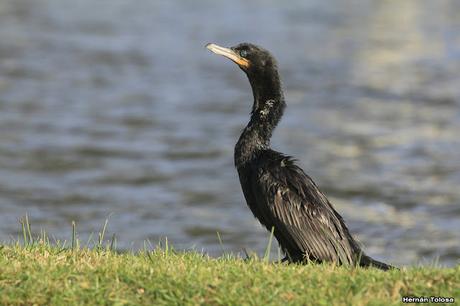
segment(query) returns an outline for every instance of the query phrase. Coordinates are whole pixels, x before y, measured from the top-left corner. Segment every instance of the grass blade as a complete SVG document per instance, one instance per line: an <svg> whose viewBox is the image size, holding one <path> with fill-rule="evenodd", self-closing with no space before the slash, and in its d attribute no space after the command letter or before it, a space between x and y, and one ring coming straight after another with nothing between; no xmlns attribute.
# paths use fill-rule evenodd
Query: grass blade
<svg viewBox="0 0 460 306"><path fill-rule="evenodd" d="M220 234L218 231L216 232L220 247L223 255L225 255L225 251L223 246L223 242Z"/></svg>
<svg viewBox="0 0 460 306"><path fill-rule="evenodd" d="M72 236L71 245L71 249L74 250L76 246L76 225L75 221L72 221Z"/></svg>
<svg viewBox="0 0 460 306"><path fill-rule="evenodd" d="M264 261L268 262L270 258L270 254L272 243L275 228L273 226L271 230L270 236L267 247L265 251L264 257Z"/></svg>

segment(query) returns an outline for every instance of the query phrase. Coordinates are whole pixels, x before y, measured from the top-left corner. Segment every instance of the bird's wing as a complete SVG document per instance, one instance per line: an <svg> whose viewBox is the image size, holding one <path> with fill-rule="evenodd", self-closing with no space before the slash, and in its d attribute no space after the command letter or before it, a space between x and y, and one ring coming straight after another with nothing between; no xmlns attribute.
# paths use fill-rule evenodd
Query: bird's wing
<svg viewBox="0 0 460 306"><path fill-rule="evenodd" d="M355 244L348 231L343 220L309 176L304 173L302 169L295 165L291 159L286 156L280 159L259 165L257 173L257 179L253 181L254 192L257 202L265 201L269 208L272 222L278 235L286 244L281 246L286 250L296 250L310 258L320 261L332 261L351 264L354 262Z"/></svg>

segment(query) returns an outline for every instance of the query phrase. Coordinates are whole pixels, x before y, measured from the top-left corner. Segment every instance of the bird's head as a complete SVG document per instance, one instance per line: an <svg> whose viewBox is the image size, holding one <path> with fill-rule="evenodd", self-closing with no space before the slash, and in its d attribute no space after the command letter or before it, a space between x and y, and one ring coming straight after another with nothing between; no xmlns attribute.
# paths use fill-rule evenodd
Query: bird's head
<svg viewBox="0 0 460 306"><path fill-rule="evenodd" d="M230 59L234 62L244 71L250 76L256 74L260 75L266 73L270 73L274 68L276 71L276 62L272 55L266 50L253 44L247 43L242 43L229 48L222 47L212 43L206 45L206 48L213 52L213 53L221 55Z"/></svg>
<svg viewBox="0 0 460 306"><path fill-rule="evenodd" d="M216 54L218 54L228 58L234 62L246 73L253 88L255 96L260 96L260 94L273 92L274 93L281 92L277 64L275 58L266 50L253 44L247 43L242 43L229 48L222 47L212 43L206 45L206 48Z"/></svg>

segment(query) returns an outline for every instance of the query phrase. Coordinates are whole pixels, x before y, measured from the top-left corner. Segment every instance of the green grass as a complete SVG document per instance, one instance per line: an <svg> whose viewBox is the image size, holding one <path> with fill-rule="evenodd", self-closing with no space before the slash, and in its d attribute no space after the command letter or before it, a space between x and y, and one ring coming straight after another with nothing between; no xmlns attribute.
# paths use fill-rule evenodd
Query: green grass
<svg viewBox="0 0 460 306"><path fill-rule="evenodd" d="M258 259L245 260L229 257L213 259L195 252L177 252L161 249L145 252L120 254L109 250L66 249L43 243L37 243L25 247L18 244L2 246L0 252L0 305L44 304L54 305L90 304L135 305L219 304L232 305L279 305L284 304L303 305L330 305L334 304L363 305L367 304L382 305L399 305L403 295L426 296L454 296L458 302L460 288L460 267L446 269L434 268L411 268L406 270L385 272L373 269L353 269L328 265L310 265L304 266L269 263Z"/></svg>
<svg viewBox="0 0 460 306"><path fill-rule="evenodd" d="M72 224L72 237L70 243L50 243L45 232L34 239L27 217L22 223L24 241L0 246L0 305L199 305L357 305L401 305L401 296L439 296L460 298L460 265L454 268L420 267L384 272L379 270L321 265L294 265L270 263L267 255L261 259L255 257L245 260L228 255L215 259L196 252L175 252L166 242L163 247L132 253L121 253L113 251L115 238L108 242L104 240L107 222L103 226L91 248L79 246L75 223Z"/></svg>

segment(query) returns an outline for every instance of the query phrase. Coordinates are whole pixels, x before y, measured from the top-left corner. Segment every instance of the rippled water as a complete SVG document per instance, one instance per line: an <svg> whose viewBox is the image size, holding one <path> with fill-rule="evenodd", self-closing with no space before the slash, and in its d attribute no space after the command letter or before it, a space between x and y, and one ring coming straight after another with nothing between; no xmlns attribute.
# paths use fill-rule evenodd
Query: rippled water
<svg viewBox="0 0 460 306"><path fill-rule="evenodd" d="M455 1L333 1L291 1L288 6L277 2L213 1L114 1L8 0L0 3L0 240L16 239L19 232L19 218L28 213L36 233L41 227L58 239L69 239L72 220L76 220L81 239L85 240L91 232L97 232L110 214L108 234L117 233L119 248L139 248L147 238L154 243L166 236L178 248L194 248L218 255L225 251L239 252L244 248L263 253L269 236L252 216L244 201L233 165L233 146L248 118L252 97L246 77L234 65L204 49L207 42L231 45L244 41L255 42L271 50L278 58L289 108L272 142L274 148L294 156L326 193L370 255L397 264L431 263L436 257L444 265L455 265L460 255L460 3ZM221 232L223 247L219 243L216 232Z"/></svg>

